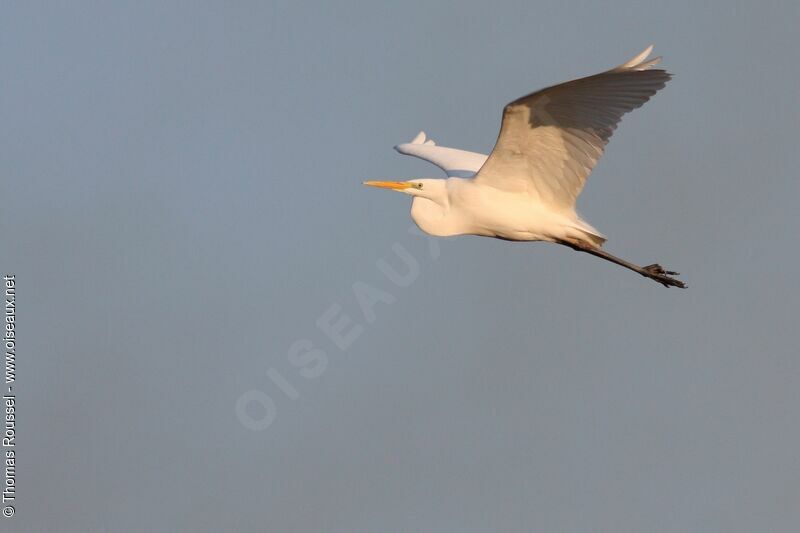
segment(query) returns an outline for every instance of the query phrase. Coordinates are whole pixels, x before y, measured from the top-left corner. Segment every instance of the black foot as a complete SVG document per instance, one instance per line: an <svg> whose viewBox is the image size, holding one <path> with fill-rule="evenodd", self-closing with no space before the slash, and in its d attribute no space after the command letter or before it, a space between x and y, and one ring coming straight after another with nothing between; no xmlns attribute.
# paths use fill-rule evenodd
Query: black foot
<svg viewBox="0 0 800 533"><path fill-rule="evenodd" d="M672 286L682 288L687 288L687 286L681 281L670 276L676 276L680 273L666 270L658 264L653 264L641 268L645 272L641 272L644 276L648 277L660 283L666 287Z"/></svg>

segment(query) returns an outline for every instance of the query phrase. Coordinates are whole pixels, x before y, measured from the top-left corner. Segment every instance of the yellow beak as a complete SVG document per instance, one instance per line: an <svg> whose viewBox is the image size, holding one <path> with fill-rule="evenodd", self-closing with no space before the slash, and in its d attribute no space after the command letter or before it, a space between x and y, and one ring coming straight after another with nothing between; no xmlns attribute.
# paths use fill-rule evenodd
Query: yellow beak
<svg viewBox="0 0 800 533"><path fill-rule="evenodd" d="M364 181L363 184L367 186L397 190L401 190L411 188L412 184L407 183L403 182L391 181Z"/></svg>

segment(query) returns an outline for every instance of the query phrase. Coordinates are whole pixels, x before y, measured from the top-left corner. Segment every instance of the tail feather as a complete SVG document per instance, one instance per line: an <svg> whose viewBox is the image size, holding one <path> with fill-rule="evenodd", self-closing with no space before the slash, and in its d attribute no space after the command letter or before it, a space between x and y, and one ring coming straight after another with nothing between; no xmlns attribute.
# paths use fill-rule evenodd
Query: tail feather
<svg viewBox="0 0 800 533"><path fill-rule="evenodd" d="M586 235L592 242L597 248L601 248L607 240L605 237L591 233L586 233Z"/></svg>
<svg viewBox="0 0 800 533"><path fill-rule="evenodd" d="M593 245L599 248L607 241L606 237L598 230L584 220L578 217L574 227L580 231L587 239Z"/></svg>

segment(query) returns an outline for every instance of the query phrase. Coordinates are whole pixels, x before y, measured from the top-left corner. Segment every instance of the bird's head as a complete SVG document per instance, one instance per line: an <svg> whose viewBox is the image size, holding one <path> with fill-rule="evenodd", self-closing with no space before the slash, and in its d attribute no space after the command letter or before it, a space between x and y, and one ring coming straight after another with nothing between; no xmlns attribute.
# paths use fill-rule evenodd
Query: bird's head
<svg viewBox="0 0 800 533"><path fill-rule="evenodd" d="M417 197L421 197L429 199L438 203L442 203L446 195L445 180L441 179L413 179L406 181L364 181L363 184L369 186L393 190Z"/></svg>

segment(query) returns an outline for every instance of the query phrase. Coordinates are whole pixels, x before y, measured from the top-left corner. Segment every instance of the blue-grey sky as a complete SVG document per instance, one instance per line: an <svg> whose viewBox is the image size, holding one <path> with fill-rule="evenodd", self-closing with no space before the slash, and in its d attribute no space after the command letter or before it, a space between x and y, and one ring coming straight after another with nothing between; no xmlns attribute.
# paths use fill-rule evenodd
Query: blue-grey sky
<svg viewBox="0 0 800 533"><path fill-rule="evenodd" d="M800 7L796 1L752 2L533 1L441 2L6 2L0 21L0 270L17 274L18 356L18 497L14 519L0 519L1 531L531 532L791 532L800 521L800 365L796 343L800 263L797 165ZM423 129L440 144L487 152L494 145L503 104L534 89L618 65L652 42L675 78L648 105L625 117L578 203L583 216L608 236L607 250L641 264L658 261L681 272L690 289L669 290L624 269L552 244L517 244L467 236L431 242L410 232L409 198L360 186L364 178L439 177L439 170L391 150ZM330 323L347 333L337 340Z"/></svg>

